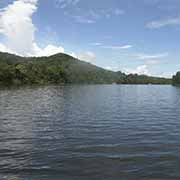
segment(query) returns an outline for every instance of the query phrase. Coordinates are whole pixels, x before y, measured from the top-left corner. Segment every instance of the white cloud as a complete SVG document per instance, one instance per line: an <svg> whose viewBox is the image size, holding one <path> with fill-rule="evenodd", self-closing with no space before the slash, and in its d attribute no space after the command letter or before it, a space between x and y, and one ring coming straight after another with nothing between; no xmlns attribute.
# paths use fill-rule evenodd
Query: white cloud
<svg viewBox="0 0 180 180"><path fill-rule="evenodd" d="M84 52L79 54L78 57L78 59L83 60L88 62L92 62L96 59L96 55L92 52L88 51L89 52Z"/></svg>
<svg viewBox="0 0 180 180"><path fill-rule="evenodd" d="M96 55L92 52L88 51L87 52L83 52L78 54L75 53L71 53L71 57L72 56L75 58L88 62L92 62L96 59Z"/></svg>
<svg viewBox="0 0 180 180"><path fill-rule="evenodd" d="M35 52L35 56L49 56L59 53L64 53L64 48L60 47L62 46L58 47L53 45L48 45L43 49L38 47L37 44L34 44L34 48ZM30 54L29 56L33 56L34 54Z"/></svg>
<svg viewBox="0 0 180 180"><path fill-rule="evenodd" d="M124 73L133 74L146 75L150 76L153 74L151 74L149 69L151 69L149 68L160 63L159 61L155 60L148 60L143 64L138 66L134 69L125 68L124 71L126 72Z"/></svg>
<svg viewBox="0 0 180 180"><path fill-rule="evenodd" d="M156 65L160 63L159 61L155 60L149 60L145 63L148 65Z"/></svg>
<svg viewBox="0 0 180 180"><path fill-rule="evenodd" d="M124 14L125 12L126 11L117 8L115 9L97 9L91 8L93 9L88 9L85 11L79 8L74 9L74 11L73 12L69 10L70 11L66 11L66 15L70 15L70 17L74 19L77 23L92 24L97 22L99 20L106 18L108 19L115 16L120 16ZM62 8L68 7L67 6L68 2L67 0L65 7ZM64 3L64 0L63 1Z"/></svg>
<svg viewBox="0 0 180 180"><path fill-rule="evenodd" d="M90 43L90 45L95 46L101 46L102 44L103 43L96 42L94 43Z"/></svg>
<svg viewBox="0 0 180 180"><path fill-rule="evenodd" d="M132 45L127 45L129 44L125 45L103 45L103 44L99 42L94 42L96 43L90 43L90 45L95 46L97 46L101 48L114 50L118 50L129 49L133 47Z"/></svg>
<svg viewBox="0 0 180 180"><path fill-rule="evenodd" d="M74 18L76 22L86 24L92 24L96 22L95 20L87 16L83 16L77 15L78 16L73 16L73 18Z"/></svg>
<svg viewBox="0 0 180 180"><path fill-rule="evenodd" d="M48 46L43 49L40 48L37 44L35 38L35 34L36 28L32 21L32 15L36 12L37 8L38 0L17 0L3 9L0 10L0 34L5 38L5 42L0 44L0 51L13 53L24 56L42 56L51 55L55 53L62 52L65 50L61 47L57 47L49 44Z"/></svg>
<svg viewBox="0 0 180 180"><path fill-rule="evenodd" d="M117 66L108 66L104 67L104 69L112 71L118 71L119 69L119 67Z"/></svg>
<svg viewBox="0 0 180 180"><path fill-rule="evenodd" d="M125 12L125 11L121 9L117 8L114 9L112 8L108 9L105 9L101 10L99 14L101 17L105 17L109 19L110 18L115 15L116 16L120 16L126 13Z"/></svg>
<svg viewBox="0 0 180 180"><path fill-rule="evenodd" d="M136 53L135 58L142 60L155 59L163 58L168 56L170 54L166 53L163 53L159 54L137 54Z"/></svg>
<svg viewBox="0 0 180 180"><path fill-rule="evenodd" d="M74 57L74 58L78 59L78 57L76 53L72 52L71 54L70 52L70 56Z"/></svg>
<svg viewBox="0 0 180 180"><path fill-rule="evenodd" d="M146 75L150 75L149 68L148 70L148 65L144 64L145 65L141 65L135 68L136 69L132 69L126 68L124 69L125 73L132 74Z"/></svg>
<svg viewBox="0 0 180 180"><path fill-rule="evenodd" d="M172 72L163 72L159 74L155 74L154 76L168 78L173 78L171 77L175 74Z"/></svg>
<svg viewBox="0 0 180 180"><path fill-rule="evenodd" d="M0 43L0 51L3 52L15 54L15 52L14 52L10 49L7 48L4 44Z"/></svg>
<svg viewBox="0 0 180 180"><path fill-rule="evenodd" d="M101 46L104 48L116 50L123 49L129 49L133 47L132 45L119 45L121 46L117 45L119 46Z"/></svg>
<svg viewBox="0 0 180 180"><path fill-rule="evenodd" d="M61 7L59 8L64 9L71 5L72 6L78 5L77 4L81 1L79 0L56 0L56 3L57 7Z"/></svg>
<svg viewBox="0 0 180 180"><path fill-rule="evenodd" d="M159 20L150 22L146 24L146 27L152 29L156 29L167 26L171 26L180 25L180 16L176 16L178 17L163 19L165 20Z"/></svg>
<svg viewBox="0 0 180 180"><path fill-rule="evenodd" d="M32 51L33 47L32 46L32 42L34 42L34 33L36 28L35 27L32 23L31 17L34 12L35 12L37 8L36 5L37 1L20 0L18 1L14 1L14 3L9 5L1 11L0 16L0 33L6 37L6 43L7 49L11 49L11 50L16 52L19 54L25 55L25 53L23 52Z"/></svg>

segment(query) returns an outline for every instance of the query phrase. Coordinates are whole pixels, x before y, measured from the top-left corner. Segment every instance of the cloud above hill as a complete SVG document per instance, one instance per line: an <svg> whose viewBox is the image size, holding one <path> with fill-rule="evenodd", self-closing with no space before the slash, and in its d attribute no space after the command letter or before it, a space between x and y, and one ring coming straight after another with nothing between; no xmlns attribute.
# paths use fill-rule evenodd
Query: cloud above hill
<svg viewBox="0 0 180 180"><path fill-rule="evenodd" d="M39 47L37 43L35 38L35 34L36 28L32 21L32 15L37 11L38 1L39 0L17 0L10 4L6 7L0 10L0 33L3 37L4 40L3 43L0 43L0 51L5 52L13 53L24 56L48 56L57 53L64 52L64 48L60 46L58 47L54 45L50 44L48 45L44 48Z"/></svg>
<svg viewBox="0 0 180 180"><path fill-rule="evenodd" d="M85 51L87 52L73 53L69 54L72 56L73 56L73 57L78 59L81 60L92 63L96 60L96 56L93 52L89 51Z"/></svg>

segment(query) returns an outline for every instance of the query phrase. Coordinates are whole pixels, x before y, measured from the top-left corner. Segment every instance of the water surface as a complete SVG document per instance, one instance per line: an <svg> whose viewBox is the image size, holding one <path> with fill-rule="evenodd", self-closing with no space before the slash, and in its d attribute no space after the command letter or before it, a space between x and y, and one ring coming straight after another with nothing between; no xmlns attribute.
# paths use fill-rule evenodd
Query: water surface
<svg viewBox="0 0 180 180"><path fill-rule="evenodd" d="M172 86L120 85L77 85L75 86L25 87L14 89L0 89L0 179L4 180L100 180L180 180L180 89Z"/></svg>

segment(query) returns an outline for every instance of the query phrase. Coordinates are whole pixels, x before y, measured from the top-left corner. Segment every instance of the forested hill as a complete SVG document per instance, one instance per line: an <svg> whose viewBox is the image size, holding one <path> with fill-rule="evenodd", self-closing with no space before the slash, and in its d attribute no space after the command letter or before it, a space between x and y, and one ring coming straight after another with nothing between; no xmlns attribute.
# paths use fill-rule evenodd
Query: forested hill
<svg viewBox="0 0 180 180"><path fill-rule="evenodd" d="M17 85L46 84L106 84L116 83L125 84L171 84L171 79L160 78L144 76L144 75L138 76L140 75L127 75L123 73L110 71L104 69L83 61L74 58L68 55L60 53L49 57L35 57L27 58L14 55L6 53L0 53L0 85L3 86Z"/></svg>
<svg viewBox="0 0 180 180"><path fill-rule="evenodd" d="M177 72L175 76L173 76L173 80L171 81L173 81L173 85L175 85L180 86L180 72Z"/></svg>

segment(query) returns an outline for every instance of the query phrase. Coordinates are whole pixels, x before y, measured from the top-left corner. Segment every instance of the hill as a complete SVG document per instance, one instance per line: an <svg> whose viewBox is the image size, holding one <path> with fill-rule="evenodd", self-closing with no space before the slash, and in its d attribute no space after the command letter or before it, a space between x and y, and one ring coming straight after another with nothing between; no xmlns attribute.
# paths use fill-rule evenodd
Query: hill
<svg viewBox="0 0 180 180"><path fill-rule="evenodd" d="M151 77L143 75L139 76L140 75L127 75L123 73L119 72L109 71L86 62L81 61L66 54L61 53L48 57L29 57L31 58L22 57L6 53L0 53L0 85L6 85L4 86L15 85L20 85L43 84L93 84L91 83L98 84L109 84L113 83L126 84L170 84L171 80L170 79Z"/></svg>
<svg viewBox="0 0 180 180"><path fill-rule="evenodd" d="M180 72L177 72L175 76L174 75L172 81L173 85L180 86Z"/></svg>

